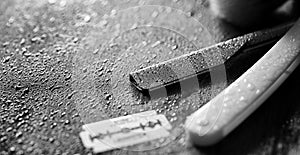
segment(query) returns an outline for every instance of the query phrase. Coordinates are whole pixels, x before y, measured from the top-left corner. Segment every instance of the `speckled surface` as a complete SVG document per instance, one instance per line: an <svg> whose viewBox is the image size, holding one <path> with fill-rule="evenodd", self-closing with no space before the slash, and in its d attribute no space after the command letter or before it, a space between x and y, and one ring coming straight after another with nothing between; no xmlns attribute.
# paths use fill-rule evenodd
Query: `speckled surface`
<svg viewBox="0 0 300 155"><path fill-rule="evenodd" d="M84 0L31 0L27 1L15 0L2 0L0 4L0 92L0 154L88 154L92 152L84 148L79 138L79 133L83 124L152 109L167 116L173 127L170 137L122 150L109 151L103 154L273 154L297 154L300 129L298 96L299 88L299 69L286 81L282 87L235 131L217 145L207 148L197 148L188 143L182 126L187 115L199 108L225 87L212 88L208 85L203 85L199 91L182 95L175 95L149 100L129 85L128 75L131 71L172 58L232 37L238 34L234 29L211 16L207 9L203 8L206 2L189 0L154 0L150 1L136 0L128 1ZM151 5L147 7L133 7L146 4ZM149 149L151 151L129 151ZM155 5L168 6L174 8L160 7ZM182 10L187 14L181 13L176 9ZM193 19L200 20L201 25ZM237 76L232 76L230 82Z"/></svg>

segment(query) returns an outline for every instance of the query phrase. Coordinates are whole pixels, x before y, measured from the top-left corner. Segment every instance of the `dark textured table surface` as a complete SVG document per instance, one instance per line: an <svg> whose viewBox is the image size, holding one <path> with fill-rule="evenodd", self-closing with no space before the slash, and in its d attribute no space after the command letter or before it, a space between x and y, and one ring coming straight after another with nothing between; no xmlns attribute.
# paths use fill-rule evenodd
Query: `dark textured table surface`
<svg viewBox="0 0 300 155"><path fill-rule="evenodd" d="M167 116L173 127L171 137L132 147L107 152L103 154L275 154L297 154L299 150L300 117L299 113L300 107L298 98L299 90L299 67L286 81L260 108L227 137L217 145L205 148L198 148L188 143L182 126L187 116L207 102L223 88L214 89L209 85L204 85L197 91L181 95L175 94L171 96L149 100L130 86L128 76L131 71L157 63L238 35L237 31L229 25L214 18L205 7L206 1L180 0L120 0L47 0L1 0L0 5L0 112L0 154L88 154L92 152L84 148L79 137L82 125L84 124L152 109ZM232 81L238 76L233 76L228 81ZM136 151L145 149L149 151ZM242 71L233 71L237 73Z"/></svg>

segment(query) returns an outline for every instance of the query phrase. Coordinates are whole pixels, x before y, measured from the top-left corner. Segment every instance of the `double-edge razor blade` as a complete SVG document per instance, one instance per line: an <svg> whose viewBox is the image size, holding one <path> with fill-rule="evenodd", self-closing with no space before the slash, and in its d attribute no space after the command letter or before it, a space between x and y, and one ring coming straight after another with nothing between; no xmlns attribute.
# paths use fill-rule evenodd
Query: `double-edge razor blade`
<svg viewBox="0 0 300 155"><path fill-rule="evenodd" d="M156 111L148 111L120 117L110 119L92 123L86 124L82 126L83 131L80 134L81 139L85 147L93 150L94 153L98 153L121 148L138 144L169 136L169 130L171 130L171 125L165 116L161 114L157 114Z"/></svg>

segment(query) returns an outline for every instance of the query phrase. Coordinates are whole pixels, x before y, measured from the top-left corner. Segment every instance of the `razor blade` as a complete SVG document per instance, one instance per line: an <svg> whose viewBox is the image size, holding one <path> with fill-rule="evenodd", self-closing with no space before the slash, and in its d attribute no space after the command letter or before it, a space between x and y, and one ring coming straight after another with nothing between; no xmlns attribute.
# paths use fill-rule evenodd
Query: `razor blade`
<svg viewBox="0 0 300 155"><path fill-rule="evenodd" d="M223 65L227 68L232 64L231 60L237 55L244 53L248 53L260 49L265 49L261 51L266 51L272 47L288 30L294 23L288 23L283 25L273 28L254 32L221 42L212 46L208 47L162 62L130 73L129 76L131 82L136 88L144 93L149 95L150 92L161 89L165 89L168 91L173 88L176 84L187 81L196 77L199 81L209 79L204 77L209 75L210 70L214 70Z"/></svg>

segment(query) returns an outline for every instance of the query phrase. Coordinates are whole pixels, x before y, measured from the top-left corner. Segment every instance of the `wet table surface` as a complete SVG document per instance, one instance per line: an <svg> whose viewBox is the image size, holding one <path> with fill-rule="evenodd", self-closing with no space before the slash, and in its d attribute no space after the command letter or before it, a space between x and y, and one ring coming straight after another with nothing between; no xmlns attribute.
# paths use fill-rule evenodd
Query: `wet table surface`
<svg viewBox="0 0 300 155"><path fill-rule="evenodd" d="M252 115L227 137L219 143L210 147L195 147L188 142L183 128L183 124L187 116L198 109L225 87L213 87L208 84L202 85L195 91L150 99L144 96L130 85L128 74L132 71L208 46L220 41L228 39L241 33L229 25L213 17L205 7L208 4L204 1L182 0L131 0L112 1L104 0L32 0L28 1L14 0L2 0L0 4L0 74L0 154L91 154L91 151L84 148L79 137L79 133L83 124L89 123L148 110L155 110L159 113L164 114L172 124L173 128L169 137L133 147L106 152L103 154L296 154L299 150L300 117L298 101L299 87L299 67L281 87ZM228 84L238 77L242 72L243 67L238 68L228 80Z"/></svg>

